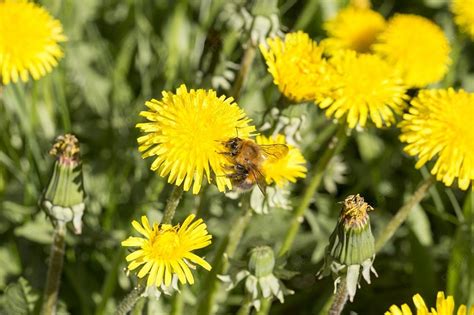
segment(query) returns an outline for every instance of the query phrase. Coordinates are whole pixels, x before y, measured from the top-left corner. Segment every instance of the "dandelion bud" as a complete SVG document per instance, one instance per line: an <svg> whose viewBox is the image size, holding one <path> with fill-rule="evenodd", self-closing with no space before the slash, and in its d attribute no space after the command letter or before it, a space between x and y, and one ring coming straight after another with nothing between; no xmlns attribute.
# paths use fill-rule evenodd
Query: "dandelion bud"
<svg viewBox="0 0 474 315"><path fill-rule="evenodd" d="M226 286L226 290L231 290L240 282L244 280L246 292L251 299L251 304L256 310L260 310L260 299L274 297L284 304L284 296L295 293L287 288L280 279L282 279L294 273L283 269L281 266L275 266L276 263L274 255L273 249L267 246L254 247L250 252L250 257L248 263L248 269L241 270L238 269L231 271L229 275L219 275L218 278L222 280Z"/></svg>
<svg viewBox="0 0 474 315"><path fill-rule="evenodd" d="M363 197L357 194L349 196L344 200L340 216L337 225L330 238L328 247L326 249L326 257L324 265L319 274L320 278L327 275L332 272L336 278L335 287L343 278L346 283L347 291L351 302L355 295L359 280L359 276L362 271L363 278L370 284L370 271L377 275L374 268L372 266L375 255L374 239L371 230L368 212L374 209L364 201Z"/></svg>
<svg viewBox="0 0 474 315"><path fill-rule="evenodd" d="M82 217L85 207L84 201L85 197L85 193L83 189L82 168L80 157L80 152L78 140L73 134L65 134L57 137L53 146L49 153L56 158L50 180L43 196L41 204L49 216L60 225L72 221L76 234L80 234L82 229Z"/></svg>
<svg viewBox="0 0 474 315"><path fill-rule="evenodd" d="M251 250L250 255L249 264L248 262L249 271L257 277L264 277L270 275L273 271L275 264L275 259L273 251L270 247L266 246L261 246L255 248Z"/></svg>

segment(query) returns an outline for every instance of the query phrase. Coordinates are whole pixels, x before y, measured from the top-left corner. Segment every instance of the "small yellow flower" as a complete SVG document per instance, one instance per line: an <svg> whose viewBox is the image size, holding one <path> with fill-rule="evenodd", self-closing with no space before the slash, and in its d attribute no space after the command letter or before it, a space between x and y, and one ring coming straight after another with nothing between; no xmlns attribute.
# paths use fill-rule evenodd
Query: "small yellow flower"
<svg viewBox="0 0 474 315"><path fill-rule="evenodd" d="M415 305L417 315L454 315L455 307L454 300L452 296L445 297L444 292L439 291L437 295L436 308L428 309L422 297L418 294L413 296L413 301ZM413 314L410 308L407 304L403 304L401 308L393 304L388 311L384 315L411 315ZM467 309L465 305L461 305L458 309L456 313L458 315L474 315L474 306L470 307L469 313L467 313Z"/></svg>
<svg viewBox="0 0 474 315"><path fill-rule="evenodd" d="M327 52L331 54L340 49L350 49L361 53L365 53L370 51L371 46L375 41L378 34L384 30L385 26L385 20L381 14L368 8L364 9L357 8L353 6L349 6L341 11L333 18L325 23L324 27L328 34L329 38L325 39L321 43Z"/></svg>
<svg viewBox="0 0 474 315"><path fill-rule="evenodd" d="M278 87L281 93L290 100L297 103L314 100L317 95L324 91L327 73L326 62L322 57L323 49L316 44L306 33L300 31L286 34L284 40L278 37L267 40L269 48L262 44L260 45L260 49L268 67L268 70L273 77L274 82Z"/></svg>
<svg viewBox="0 0 474 315"><path fill-rule="evenodd" d="M474 40L474 4L472 0L453 0L452 3L451 10L454 15L454 20L457 25Z"/></svg>
<svg viewBox="0 0 474 315"><path fill-rule="evenodd" d="M58 43L66 40L63 31L61 23L53 18L45 9L35 3L19 0L6 0L0 2L0 76L4 85L20 80L27 81L30 74L35 81L50 72L57 64L59 59L63 57L63 52Z"/></svg>
<svg viewBox="0 0 474 315"><path fill-rule="evenodd" d="M306 162L300 150L292 145L286 144L285 136L280 134L274 137L267 137L260 135L256 137L256 143L260 145L285 144L288 146L289 150L287 155L280 159L270 159L265 161L262 166L262 171L265 176L267 184L276 183L280 188L289 181L293 183L296 182L297 178L305 178L307 170L306 166Z"/></svg>
<svg viewBox="0 0 474 315"><path fill-rule="evenodd" d="M443 78L447 72L450 62L450 46L448 40L440 27L431 21L421 16L406 14L396 14L388 23L386 30L379 35L378 39L378 43L374 44L373 49L391 64L399 68L402 72L403 78L406 84L410 87L423 87L429 84L437 82Z"/></svg>
<svg viewBox="0 0 474 315"><path fill-rule="evenodd" d="M329 61L336 71L332 78L332 91L326 95L316 100L320 107L325 109L328 117L333 116L337 119L345 118L350 129L359 125L363 128L369 118L378 128L391 125L395 120L395 114L399 114L405 106L405 87L398 73L387 63L378 56L369 54L358 54L354 51L346 50L333 56Z"/></svg>
<svg viewBox="0 0 474 315"><path fill-rule="evenodd" d="M183 184L183 190L188 191L193 183L193 193L197 194L200 190L204 174L210 183L212 170L216 176L217 188L224 192L226 187L232 189L230 180L221 174L226 174L223 166L227 164L227 158L219 152L225 151L221 143L232 137L246 138L256 128L247 124L251 121L246 116L243 110L230 98L223 96L218 97L215 91L201 89L188 91L185 85L181 85L177 90L176 94L164 91L162 101L153 99L144 104L150 109L139 114L149 120L149 122L137 124L138 129L147 134L138 138L139 148L143 158L157 156L150 168L164 178L168 175L168 182L178 186Z"/></svg>
<svg viewBox="0 0 474 315"><path fill-rule="evenodd" d="M400 140L408 144L404 149L408 154L419 158L415 167L419 168L429 161L437 157L437 161L430 172L447 186L451 186L454 180L458 178L458 184L461 189L466 190L474 178L474 130L471 125L471 121L474 116L474 93L468 93L462 90L456 91L450 88L437 90L421 90L416 98L412 100L409 112L403 115L403 120L399 126L401 130Z"/></svg>
<svg viewBox="0 0 474 315"><path fill-rule="evenodd" d="M211 244L212 236L208 234L207 227L201 218L192 223L196 215L190 214L181 225L174 226L167 224L160 224L155 223L151 227L146 216L141 217L142 224L134 220L131 225L145 237L129 237L120 244L125 247L139 247L125 258L129 262L128 269L132 271L141 266L138 277L143 278L148 275L146 287L156 286L159 287L163 284L168 287L170 286L174 275L176 275L182 284L194 284L194 278L190 269L195 269L194 263L199 265L209 271L211 267L206 261L192 252L197 249L203 248Z"/></svg>

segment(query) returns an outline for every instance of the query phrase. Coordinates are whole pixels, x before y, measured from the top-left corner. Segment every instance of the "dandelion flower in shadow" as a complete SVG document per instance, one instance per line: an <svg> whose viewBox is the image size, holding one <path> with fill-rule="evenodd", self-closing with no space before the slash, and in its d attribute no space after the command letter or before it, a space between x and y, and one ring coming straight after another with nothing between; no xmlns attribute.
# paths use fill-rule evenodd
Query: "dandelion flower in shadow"
<svg viewBox="0 0 474 315"><path fill-rule="evenodd" d="M470 315L474 314L474 306L471 306L468 313L467 309L465 305L461 305L458 309L456 313L454 313L455 309L455 305L453 296L449 296L446 298L443 292L439 291L437 295L436 308L431 307L430 309L427 307L422 297L418 294L413 296L413 300L416 310L416 314L421 315L427 315L431 314L442 315L464 315L468 314ZM413 314L410 308L407 304L403 304L401 308L393 304L388 311L384 315L411 315Z"/></svg>
<svg viewBox="0 0 474 315"><path fill-rule="evenodd" d="M324 27L329 37L321 42L326 52L331 54L341 49L348 49L363 53L369 52L372 44L374 43L377 36L385 27L385 21L382 15L377 12L367 8L358 8L351 6L343 9L333 18L324 23Z"/></svg>
<svg viewBox="0 0 474 315"><path fill-rule="evenodd" d="M374 123L377 128L390 125L395 122L395 114L400 114L405 106L406 90L402 80L398 72L386 62L376 55L366 54L358 54L353 51L345 50L333 56L329 61L330 65L336 70L332 78L332 88L329 93L316 99L316 103L322 108L326 110L326 116L346 120L350 129L358 126L365 127L368 119Z"/></svg>
<svg viewBox="0 0 474 315"><path fill-rule="evenodd" d="M150 122L136 124L138 128L146 134L138 138L139 148L143 158L155 157L150 169L158 172L160 176L164 177L168 176L168 182L178 186L183 184L183 190L188 191L193 186L192 190L195 195L200 191L204 174L210 183L212 172L216 175L216 183L219 190L223 191L227 188L232 189L231 181L226 177L219 175L225 174L224 168L228 159L221 153L224 149L222 143L232 137L247 138L256 127L249 126L250 119L246 117L244 111L230 98L223 96L218 97L214 90L192 89L188 91L185 85L181 85L177 90L176 94L164 91L162 100L152 100L145 103L149 110L139 113Z"/></svg>
<svg viewBox="0 0 474 315"><path fill-rule="evenodd" d="M474 40L474 6L472 0L453 0L451 6L451 10L454 15L454 20L456 24L460 27L462 31L466 33Z"/></svg>
<svg viewBox="0 0 474 315"><path fill-rule="evenodd" d="M316 96L325 91L327 72L326 61L322 57L323 49L304 32L298 31L298 32L286 34L284 40L278 37L267 39L268 47L262 44L260 46L260 50L268 66L268 70L273 77L273 80L282 94L291 101L297 103L313 100Z"/></svg>
<svg viewBox="0 0 474 315"><path fill-rule="evenodd" d="M462 90L456 91L450 87L449 89L427 90L421 90L417 97L411 101L411 106L408 113L404 114L403 120L399 125L401 132L400 140L408 144L404 149L409 155L419 157L415 167L419 168L432 159L436 160L431 172L436 178L447 186L451 186L457 177L459 188L466 190L474 179L474 131L471 126L471 120L474 115L474 94Z"/></svg>
<svg viewBox="0 0 474 315"><path fill-rule="evenodd" d="M208 234L207 227L201 218L193 222L195 215L189 215L181 225L172 226L168 224L160 224L155 223L151 227L146 216L142 216L141 220L141 224L136 221L131 222L133 226L143 237L130 237L121 243L123 247L134 247L138 248L128 255L126 259L129 263L128 270L134 271L139 267L141 267L137 274L140 279L147 276L146 287L170 287L174 276L178 277L179 281L183 284L189 283L191 286L194 282L194 278L190 270L196 268L194 264L199 265L208 271L212 268L204 259L194 254L193 251L210 245L212 236Z"/></svg>
<svg viewBox="0 0 474 315"><path fill-rule="evenodd" d="M32 2L24 1L5 0L0 2L0 76L2 81L5 85L11 82L16 82L20 79L26 83L30 74L35 81L50 72L58 64L58 60L63 57L63 52L58 43L66 40L63 31L61 23L55 19L42 7Z"/></svg>
<svg viewBox="0 0 474 315"><path fill-rule="evenodd" d="M379 36L377 42L373 47L374 51L384 58L392 65L397 67L401 70L404 81L409 87L423 87L429 84L437 82L443 78L447 72L450 62L450 46L447 38L440 27L431 21L421 16L406 14L397 14L388 22L387 27Z"/></svg>
<svg viewBox="0 0 474 315"><path fill-rule="evenodd" d="M279 134L274 137L267 137L260 135L256 137L256 143L259 145L286 144L288 147L288 152L282 159L271 159L265 160L262 166L262 170L268 184L276 183L277 186L281 187L290 182L295 183L298 178L305 178L307 170L306 165L306 161L299 149L291 145L287 144L284 135Z"/></svg>

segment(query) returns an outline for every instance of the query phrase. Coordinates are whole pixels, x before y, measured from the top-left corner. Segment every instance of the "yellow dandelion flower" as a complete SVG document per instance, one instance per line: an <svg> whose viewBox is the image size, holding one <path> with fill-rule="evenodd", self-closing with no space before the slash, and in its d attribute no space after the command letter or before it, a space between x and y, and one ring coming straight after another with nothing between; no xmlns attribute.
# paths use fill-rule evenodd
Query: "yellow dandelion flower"
<svg viewBox="0 0 474 315"><path fill-rule="evenodd" d="M328 117L333 116L337 119L345 118L350 129L358 125L364 127L369 118L378 128L391 125L395 120L395 114L400 114L405 105L405 87L397 71L378 56L369 54L358 54L354 51L346 50L334 55L329 61L336 71L332 79L334 83L331 92L316 100L320 107L325 109Z"/></svg>
<svg viewBox="0 0 474 315"><path fill-rule="evenodd" d="M406 14L396 14L388 23L385 31L380 34L378 38L378 43L374 44L373 49L391 64L399 68L402 72L403 79L408 86L413 87L422 87L440 80L444 77L448 69L450 62L450 46L448 40L440 27L431 21L421 16Z"/></svg>
<svg viewBox="0 0 474 315"><path fill-rule="evenodd" d="M286 34L284 40L278 37L266 40L269 48L262 44L260 46L260 50L268 66L268 70L273 77L274 82L285 97L296 103L301 102L314 100L317 95L324 91L327 73L326 62L322 57L323 49L316 44L306 33L299 31L298 32Z"/></svg>
<svg viewBox="0 0 474 315"><path fill-rule="evenodd" d="M455 307L454 299L451 295L445 298L444 292L439 291L437 295L436 308L431 307L429 310L422 297L418 294L413 296L413 300L416 310L416 315L454 315ZM403 304L401 308L393 304L389 309L389 311L385 312L385 315L411 315L413 314L410 308L407 304ZM474 315L474 306L470 307L469 314L465 305L461 305L458 309L456 313L458 315Z"/></svg>
<svg viewBox="0 0 474 315"><path fill-rule="evenodd" d="M468 93L462 90L456 91L451 88L437 90L421 90L416 98L411 101L411 106L408 113L404 114L403 120L400 124L401 132L400 140L408 144L404 149L409 155L419 157L415 167L419 168L432 159L437 157L437 161L430 172L447 186L451 185L457 177L459 187L465 191L474 178L474 133L470 125L472 117L474 117L474 93Z"/></svg>
<svg viewBox="0 0 474 315"><path fill-rule="evenodd" d="M59 59L63 56L63 52L58 43L66 40L63 31L61 23L53 18L44 8L32 2L17 0L0 1L0 76L4 85L20 80L27 81L30 74L36 80L50 72L57 64Z"/></svg>
<svg viewBox="0 0 474 315"><path fill-rule="evenodd" d="M452 0L451 10L454 15L454 20L457 25L474 40L474 4L472 0Z"/></svg>
<svg viewBox="0 0 474 315"><path fill-rule="evenodd" d="M227 188L232 189L231 181L222 174L226 174L224 167L228 161L222 153L224 150L222 142L232 137L246 138L256 128L247 124L251 121L246 116L243 110L230 98L223 96L218 97L215 91L201 89L188 91L185 85L181 85L175 94L166 91L162 92L163 97L161 101L153 99L145 103L149 110L139 113L150 121L137 124L138 129L147 134L138 138L139 148L143 158L156 156L150 168L163 177L169 176L167 181L178 186L183 184L183 190L188 191L193 184L193 193L197 194L200 190L204 174L210 183L212 170L216 176L216 183L219 190L223 191Z"/></svg>
<svg viewBox="0 0 474 315"><path fill-rule="evenodd" d="M350 6L338 12L336 16L325 23L324 26L329 38L323 40L321 44L330 55L336 51L342 49L348 49L363 53L369 52L371 46L375 41L378 34L384 30L385 26L385 20L381 14L368 8L362 9Z"/></svg>
<svg viewBox="0 0 474 315"><path fill-rule="evenodd" d="M289 181L293 183L296 182L297 178L305 178L307 170L306 165L306 161L299 149L291 145L287 144L284 135L279 134L274 137L266 137L262 135L258 135L256 138L256 143L260 145L285 144L289 147L288 154L284 157L280 159L270 159L265 161L262 166L262 171L265 176L267 184L276 183L280 188Z"/></svg>
<svg viewBox="0 0 474 315"><path fill-rule="evenodd" d="M156 286L159 287L163 284L168 287L171 285L173 275L177 275L179 281L183 284L194 284L194 278L190 269L195 269L194 263L201 266L208 271L211 270L210 264L203 259L192 252L193 251L208 246L211 242L212 236L208 234L207 227L202 219L192 222L195 218L195 214L190 214L181 225L174 226L167 224L160 224L155 223L151 227L146 216L141 216L141 224L134 220L131 225L144 237L129 237L120 244L125 247L139 247L125 258L128 263L129 261L128 270L134 270L141 266L141 268L137 275L140 279L148 275L146 287Z"/></svg>

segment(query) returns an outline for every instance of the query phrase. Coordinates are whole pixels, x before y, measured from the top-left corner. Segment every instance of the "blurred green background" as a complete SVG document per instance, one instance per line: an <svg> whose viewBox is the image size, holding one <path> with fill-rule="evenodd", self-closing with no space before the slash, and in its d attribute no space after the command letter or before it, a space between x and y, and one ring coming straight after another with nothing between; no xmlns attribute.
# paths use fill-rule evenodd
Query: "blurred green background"
<svg viewBox="0 0 474 315"><path fill-rule="evenodd" d="M52 232L51 224L38 207L38 200L49 176L52 160L47 154L54 136L67 132L75 133L81 142L86 191L88 198L82 236L68 234L65 261L60 292L60 314L110 314L133 285L134 277L126 277L124 252L119 243L131 233L131 220L145 214L158 221L171 187L161 178L149 170L150 161L142 160L136 146L138 114L148 99L161 97L161 90L174 90L183 82L190 88L214 88L221 94L228 93L242 56L245 37L241 29L233 27L241 22L235 10L246 2L218 0L190 1L46 0L38 1L62 22L68 41L64 44L65 56L53 72L40 80L0 87L0 290L4 291L8 283L21 283L33 314L44 284ZM429 171L414 169L414 160L403 154L395 127L381 130L370 129L353 133L341 156L331 164L323 186L315 196L285 267L300 273L285 284L297 293L287 297L284 304L274 303L270 314L318 314L333 292L332 279L317 280L315 275L322 263L323 252L339 212L339 201L349 194L360 193L376 210L372 215L372 229L376 235ZM474 295L472 291L474 256L473 226L466 223L472 206L471 194L437 184L376 258L374 265L379 275L370 286L363 282L354 302L347 305L345 313L381 314L393 304L411 303L411 297L418 292L433 306L438 289L455 295L456 303L474 303ZM420 14L433 20L444 29L452 44L454 62L447 77L439 86L456 86L474 92L474 44L457 34L446 0L390 0L373 2L373 8L388 17L397 12ZM237 201L226 198L212 186L207 186L198 197L186 192L175 217L176 223L194 211L204 218L214 239L213 245L200 252L211 261L216 249L239 211ZM325 36L321 22L345 5L346 1L295 1L278 1L280 21L282 31L303 30L319 41ZM310 172L335 126L312 104L302 104L284 110L284 114L300 125L301 145ZM258 53L239 102L258 127L262 124L263 113L276 104L279 94L266 70L263 58ZM248 249L259 244L267 244L278 249L292 212L275 208L269 215L255 215L238 251L238 256L245 259ZM197 270L197 284L183 289L184 314L193 314L203 293L204 270ZM243 288L231 291L228 299L220 301L219 314L234 314L242 301ZM144 314L168 314L171 298L163 296L160 300L141 301ZM291 200L296 205L305 185L304 180L294 185ZM0 307L7 313L11 297L1 296ZM344 177L335 187L335 177Z"/></svg>

